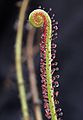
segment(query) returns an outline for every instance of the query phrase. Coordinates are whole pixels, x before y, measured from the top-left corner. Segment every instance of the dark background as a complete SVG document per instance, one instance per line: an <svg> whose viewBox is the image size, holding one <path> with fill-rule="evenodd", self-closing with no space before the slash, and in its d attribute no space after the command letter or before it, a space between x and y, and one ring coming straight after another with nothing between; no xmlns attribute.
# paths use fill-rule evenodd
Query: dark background
<svg viewBox="0 0 83 120"><path fill-rule="evenodd" d="M60 72L60 92L60 103L64 113L64 120L83 120L83 0L42 0L41 2L38 0L32 1L35 1L30 3L30 10L31 10L39 5L39 4L43 4L43 7L45 7L49 9L50 7L52 8L54 13L56 13L56 19L58 20L59 24L59 33L57 41L57 46L58 44L57 50ZM19 9L15 6L17 0L0 0L0 120L15 120L20 119L20 112L19 108L20 108L17 92L16 93L17 89L18 88L12 87L8 89L5 86L6 78L7 78L10 71L10 66L15 63L14 62L14 48L16 31L14 29L14 24L18 16ZM13 75L12 79L16 79L14 77Z"/></svg>

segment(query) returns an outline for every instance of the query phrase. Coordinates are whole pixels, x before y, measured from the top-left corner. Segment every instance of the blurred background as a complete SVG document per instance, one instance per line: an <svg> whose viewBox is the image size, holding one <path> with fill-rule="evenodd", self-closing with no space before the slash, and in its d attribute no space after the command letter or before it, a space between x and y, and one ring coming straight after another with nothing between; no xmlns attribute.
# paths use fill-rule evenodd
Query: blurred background
<svg viewBox="0 0 83 120"><path fill-rule="evenodd" d="M27 99L30 110L29 110L31 117L32 120L34 120L34 114L32 104L32 95L30 90L29 75L29 71L26 66L26 54L25 56L26 40L27 34L29 31L29 26L27 25L29 13L40 5L47 9L47 12L50 7L54 10L51 12L55 13L55 18L59 23L58 38L56 42L58 47L57 48L57 55L59 66L59 72L60 76L59 81L60 84L59 91L60 92L59 97L60 105L63 110L64 116L63 114L63 119L66 120L82 120L83 118L83 0L34 0L30 0L29 3L27 10L26 9L25 19L23 31L23 43L22 48L23 52L22 55L23 69L23 73L26 85L27 91ZM18 89L16 74L15 63L15 55L14 51L15 47L16 37L18 22L18 18L20 10L21 2L22 1L16 0L0 0L0 120L20 120L22 119L20 103ZM37 41L33 43L34 55L35 72L37 80L37 88L39 92L38 95L39 93L40 103L41 109L43 116L43 120L47 120L44 115L43 103L42 102L41 82L40 75L40 66L39 61L40 63L39 42L39 37L37 33L40 31L36 30L35 33L35 41Z"/></svg>

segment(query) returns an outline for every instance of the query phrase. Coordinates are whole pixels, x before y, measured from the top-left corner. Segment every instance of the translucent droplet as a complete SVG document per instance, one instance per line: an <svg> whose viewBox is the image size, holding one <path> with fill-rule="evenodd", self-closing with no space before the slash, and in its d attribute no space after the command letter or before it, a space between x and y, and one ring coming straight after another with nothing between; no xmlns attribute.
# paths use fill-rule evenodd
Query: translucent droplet
<svg viewBox="0 0 83 120"><path fill-rule="evenodd" d="M54 17L55 15L56 14L51 15Z"/></svg>
<svg viewBox="0 0 83 120"><path fill-rule="evenodd" d="M56 70L57 71L60 69L57 67Z"/></svg>
<svg viewBox="0 0 83 120"><path fill-rule="evenodd" d="M43 33L42 35L43 39L45 36Z"/></svg>
<svg viewBox="0 0 83 120"><path fill-rule="evenodd" d="M63 116L63 112L61 112L60 111L59 116Z"/></svg>
<svg viewBox="0 0 83 120"><path fill-rule="evenodd" d="M49 11L52 11L52 8L49 8Z"/></svg>
<svg viewBox="0 0 83 120"><path fill-rule="evenodd" d="M52 34L53 33L56 31L52 30Z"/></svg>
<svg viewBox="0 0 83 120"><path fill-rule="evenodd" d="M42 9L45 10L45 8Z"/></svg>
<svg viewBox="0 0 83 120"><path fill-rule="evenodd" d="M52 63L51 66L55 66L55 63Z"/></svg>
<svg viewBox="0 0 83 120"><path fill-rule="evenodd" d="M56 48L57 46L57 45L53 43L52 46L52 48Z"/></svg>
<svg viewBox="0 0 83 120"><path fill-rule="evenodd" d="M56 75L57 80L59 77L60 79L60 75Z"/></svg>
<svg viewBox="0 0 83 120"><path fill-rule="evenodd" d="M52 63L54 59L51 59L51 61Z"/></svg>
<svg viewBox="0 0 83 120"><path fill-rule="evenodd" d="M56 36L59 34L56 32L55 35Z"/></svg>
<svg viewBox="0 0 83 120"><path fill-rule="evenodd" d="M57 20L55 24L58 25L58 21Z"/></svg>
<svg viewBox="0 0 83 120"><path fill-rule="evenodd" d="M52 11L52 7L51 9L50 7L48 13Z"/></svg>
<svg viewBox="0 0 83 120"><path fill-rule="evenodd" d="M40 5L38 8L42 8Z"/></svg>
<svg viewBox="0 0 83 120"><path fill-rule="evenodd" d="M60 108L55 111L57 112L61 112L63 110Z"/></svg>
<svg viewBox="0 0 83 120"><path fill-rule="evenodd" d="M58 105L59 103L59 101L57 100L55 100L55 105Z"/></svg>
<svg viewBox="0 0 83 120"><path fill-rule="evenodd" d="M56 67L58 64L58 62L55 62Z"/></svg>
<svg viewBox="0 0 83 120"><path fill-rule="evenodd" d="M52 20L55 18L51 17L51 21Z"/></svg>
<svg viewBox="0 0 83 120"><path fill-rule="evenodd" d="M55 93L56 97L58 97L59 93L57 90Z"/></svg>
<svg viewBox="0 0 83 120"><path fill-rule="evenodd" d="M54 19L55 14L53 14L51 18L52 19Z"/></svg>
<svg viewBox="0 0 83 120"><path fill-rule="evenodd" d="M56 20L51 21L54 23L55 21Z"/></svg>
<svg viewBox="0 0 83 120"><path fill-rule="evenodd" d="M42 33L41 38L44 39L45 35L43 34Z"/></svg>
<svg viewBox="0 0 83 120"><path fill-rule="evenodd" d="M52 58L55 59L56 55L54 54L52 54Z"/></svg>
<svg viewBox="0 0 83 120"><path fill-rule="evenodd" d="M56 81L54 82L56 87L59 87L59 85L58 81Z"/></svg>
<svg viewBox="0 0 83 120"><path fill-rule="evenodd" d="M42 35L41 38L42 39L43 39Z"/></svg>
<svg viewBox="0 0 83 120"><path fill-rule="evenodd" d="M56 50L54 49L51 50L55 53L56 53Z"/></svg>
<svg viewBox="0 0 83 120"><path fill-rule="evenodd" d="M58 28L59 27L55 26L55 29L58 30Z"/></svg>

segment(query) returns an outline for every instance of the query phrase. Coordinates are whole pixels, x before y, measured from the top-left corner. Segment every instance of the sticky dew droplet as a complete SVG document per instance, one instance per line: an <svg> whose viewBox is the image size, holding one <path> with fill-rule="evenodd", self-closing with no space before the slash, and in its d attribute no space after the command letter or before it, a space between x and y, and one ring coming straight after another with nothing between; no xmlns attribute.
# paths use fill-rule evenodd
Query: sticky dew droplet
<svg viewBox="0 0 83 120"><path fill-rule="evenodd" d="M48 12L49 14L52 10L52 8L49 8Z"/></svg>
<svg viewBox="0 0 83 120"><path fill-rule="evenodd" d="M52 43L52 48L56 48L58 46L56 44Z"/></svg>
<svg viewBox="0 0 83 120"><path fill-rule="evenodd" d="M51 18L53 20L55 16L55 14L53 14Z"/></svg>
<svg viewBox="0 0 83 120"><path fill-rule="evenodd" d="M56 75L57 80L59 77L60 79L60 75Z"/></svg>
<svg viewBox="0 0 83 120"><path fill-rule="evenodd" d="M55 23L55 20L52 20L53 23Z"/></svg>
<svg viewBox="0 0 83 120"><path fill-rule="evenodd" d="M58 71L59 69L59 67L55 67L57 68L54 70Z"/></svg>
<svg viewBox="0 0 83 120"><path fill-rule="evenodd" d="M52 55L52 59L55 59L56 56L54 52Z"/></svg>
<svg viewBox="0 0 83 120"><path fill-rule="evenodd" d="M61 112L60 111L59 116L63 116L63 112Z"/></svg>
<svg viewBox="0 0 83 120"><path fill-rule="evenodd" d="M59 108L55 111L58 112L60 113L62 110L63 109Z"/></svg>
<svg viewBox="0 0 83 120"><path fill-rule="evenodd" d="M57 81L54 82L55 86L55 87L59 87L59 82Z"/></svg>
<svg viewBox="0 0 83 120"><path fill-rule="evenodd" d="M55 66L55 63L52 63L51 66Z"/></svg>
<svg viewBox="0 0 83 120"><path fill-rule="evenodd" d="M49 8L49 11L52 11L52 8Z"/></svg>
<svg viewBox="0 0 83 120"><path fill-rule="evenodd" d="M37 7L40 9L43 7L41 6Z"/></svg>
<svg viewBox="0 0 83 120"><path fill-rule="evenodd" d="M55 93L54 93L57 98L59 94L59 93L57 90Z"/></svg>
<svg viewBox="0 0 83 120"><path fill-rule="evenodd" d="M58 105L59 103L59 101L55 99L55 105Z"/></svg>

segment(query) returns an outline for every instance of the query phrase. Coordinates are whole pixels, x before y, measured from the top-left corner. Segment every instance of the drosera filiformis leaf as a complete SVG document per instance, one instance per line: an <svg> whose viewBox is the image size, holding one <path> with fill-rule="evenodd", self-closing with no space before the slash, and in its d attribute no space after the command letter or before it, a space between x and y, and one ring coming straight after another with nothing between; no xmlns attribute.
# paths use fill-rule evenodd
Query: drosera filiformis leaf
<svg viewBox="0 0 83 120"><path fill-rule="evenodd" d="M29 21L32 26L38 28L42 28L43 30L43 32L41 36L40 47L40 58L41 56L40 65L40 69L41 75L40 73L42 80L41 79L42 85L42 91L44 103L45 115L48 119L54 120L58 120L57 113L58 109L57 111L55 105L56 104L59 102L55 99L54 94L57 98L58 94L58 90L57 92L54 92L54 88L53 83L55 84L55 87L58 87L59 86L58 81L55 80L60 76L58 75L57 74L54 78L53 76L54 72L58 70L58 67L52 69L52 66L57 66L57 62L53 63L52 63L56 56L55 55L56 49L55 51L56 45L57 44L52 43L52 38L53 40L57 38L57 33L55 34L54 32L57 28L58 30L57 23L59 22L54 22L56 21L52 20L54 16L54 15L50 18L49 14L43 10L39 8L40 9L37 9L31 12L29 16ZM52 29L53 26L53 31ZM50 10L51 12L51 9Z"/></svg>

